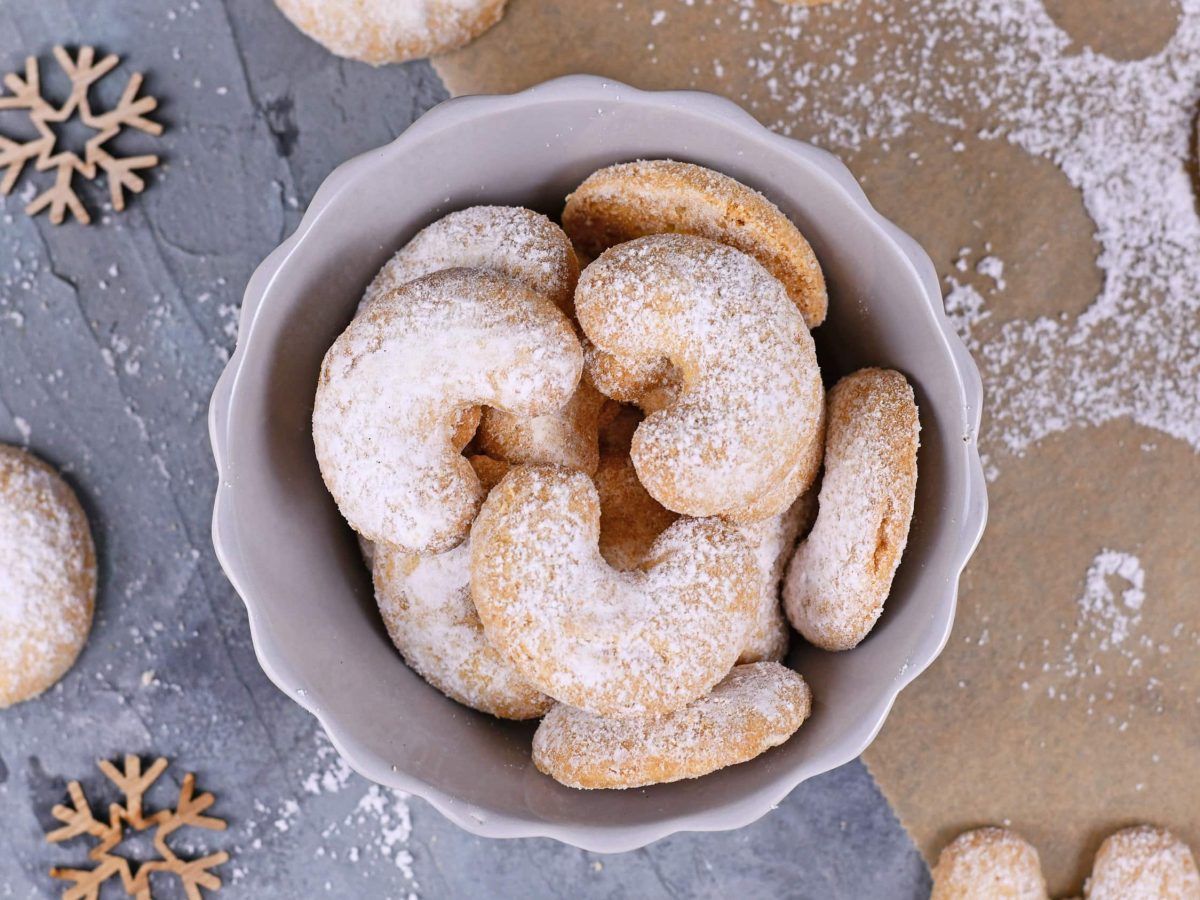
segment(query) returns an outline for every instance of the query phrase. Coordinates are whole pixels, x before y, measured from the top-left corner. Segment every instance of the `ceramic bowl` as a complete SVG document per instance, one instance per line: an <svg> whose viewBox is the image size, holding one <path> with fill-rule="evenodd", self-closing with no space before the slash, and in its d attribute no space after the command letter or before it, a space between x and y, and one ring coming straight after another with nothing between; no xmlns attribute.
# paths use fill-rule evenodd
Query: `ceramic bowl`
<svg viewBox="0 0 1200 900"><path fill-rule="evenodd" d="M266 675L318 719L345 760L367 779L420 795L461 827L488 837L548 836L596 852L629 850L677 831L735 829L764 815L802 781L856 758L878 732L898 692L933 662L949 636L960 573L981 535L986 513L985 486L975 440L982 392L977 369L944 315L935 269L919 245L875 212L847 168L823 151L769 132L734 103L695 92L645 92L598 78L572 75L514 95L456 98L430 111L391 144L348 161L327 177L298 228L255 272L245 292L237 347L211 398L210 431L219 475L213 538L219 559L247 608L255 648ZM385 260L420 228L448 212L477 204L525 205L556 217L568 192L595 169L618 161L664 157L692 161L726 173L766 193L808 236L824 268L831 298L828 320L815 332L826 378L860 367L881 365L903 371L915 387L922 427L916 511L909 542L882 618L868 640L851 652L829 654L797 641L789 661L810 683L815 699L813 716L789 742L752 761L697 780L628 791L586 792L565 788L537 771L529 758L533 723L504 723L450 702L405 666L384 632L354 538L320 480L309 423L319 366L326 349L348 323L365 286Z"/></svg>

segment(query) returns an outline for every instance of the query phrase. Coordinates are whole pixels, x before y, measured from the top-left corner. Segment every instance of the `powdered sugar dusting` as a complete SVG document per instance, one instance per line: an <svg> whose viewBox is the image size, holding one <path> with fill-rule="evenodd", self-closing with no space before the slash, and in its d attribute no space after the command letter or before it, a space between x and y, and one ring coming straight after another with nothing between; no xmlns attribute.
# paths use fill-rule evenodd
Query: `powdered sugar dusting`
<svg viewBox="0 0 1200 900"><path fill-rule="evenodd" d="M819 496L819 512L811 533L795 552L784 586L784 602L790 622L811 642L826 649L850 649L863 639L879 617L907 541L917 482L917 453L920 425L911 387L899 372L865 368L842 379L830 390L824 474Z"/></svg>
<svg viewBox="0 0 1200 900"><path fill-rule="evenodd" d="M1157 714L1163 713L1164 665L1169 666L1172 651L1190 652L1199 635L1180 624L1166 638L1154 636L1145 617L1153 615L1153 603L1147 608L1146 574L1138 557L1132 553L1105 548L1098 553L1086 571L1074 623L1063 623L1063 642L1057 647L1048 641L1043 648L1047 658L1042 664L1045 701L1059 703L1075 700L1086 703L1086 714L1125 732L1142 710Z"/></svg>
<svg viewBox="0 0 1200 900"><path fill-rule="evenodd" d="M754 560L742 537L717 520L684 519L673 524L655 541L641 569L619 572L606 565L598 550L600 512L597 494L588 476L560 468L517 468L491 492L472 528L471 593L487 636L529 682L561 702L609 716L643 715L676 709L708 691L733 665L746 638L754 590Z"/></svg>
<svg viewBox="0 0 1200 900"><path fill-rule="evenodd" d="M811 709L811 693L801 677L777 663L765 662L735 667L711 692L676 711L654 718L606 719L563 705L555 706L539 726L533 741L534 760L538 768L564 783L581 788L625 788L698 777L726 766L740 763L786 741L806 719Z"/></svg>
<svg viewBox="0 0 1200 900"><path fill-rule="evenodd" d="M383 266L366 290L359 306L360 313L371 299L385 294L418 277L449 268L484 268L493 270L526 284L531 289L546 296L566 313L570 314L578 267L570 241L560 228L543 215L521 207L479 206L453 212L422 229Z"/></svg>
<svg viewBox="0 0 1200 900"><path fill-rule="evenodd" d="M96 584L95 556L88 523L71 490L54 471L22 450L0 444L0 708L38 694L59 679L70 666L86 640L91 624Z"/></svg>
<svg viewBox="0 0 1200 900"><path fill-rule="evenodd" d="M1188 846L1165 830L1147 826L1138 826L1117 832L1105 841L1097 853L1093 871L1084 888L1085 900L1200 900L1200 878L1195 860Z"/></svg>
<svg viewBox="0 0 1200 900"><path fill-rule="evenodd" d="M376 65L403 61L453 49L467 42L498 21L503 12L506 0L408 0L404 2L366 2L362 0L277 0L278 7L302 30L337 54L365 61Z"/></svg>
<svg viewBox="0 0 1200 900"><path fill-rule="evenodd" d="M781 284L751 257L735 249L700 238L673 234L641 238L609 249L583 273L575 302L583 331L600 349L624 363L669 358L682 374L683 390L677 403L652 414L637 428L630 453L648 491L666 507L688 515L738 515L790 473L808 448L806 438L819 423L823 396L812 338ZM759 518L779 513L796 498L793 494ZM808 485L796 485L797 495Z"/></svg>
<svg viewBox="0 0 1200 900"><path fill-rule="evenodd" d="M570 322L549 300L511 279L482 269L450 269L412 281L378 299L341 334L325 356L314 404L313 438L322 474L348 523L366 538L401 546L412 552L438 552L461 543L482 498L479 482L452 439L463 408L485 404L523 415L540 415L558 410L574 393L583 367L582 351Z"/></svg>
<svg viewBox="0 0 1200 900"><path fill-rule="evenodd" d="M540 717L553 702L521 679L513 669L487 642L470 596L470 539L457 547L439 554L417 556L382 545L377 547L374 570L376 600L391 639L410 666L439 690L467 706L506 718L523 719Z"/></svg>
<svg viewBox="0 0 1200 900"><path fill-rule="evenodd" d="M743 61L784 114L773 126L787 134L800 118L808 136L834 150L854 152L873 142L882 145L928 123L965 138L1005 140L1055 163L1078 190L1095 225L1104 279L1101 293L1079 317L1046 317L1005 323L975 349L985 381L988 411L980 444L995 464L1053 433L1124 416L1200 448L1200 335L1194 325L1200 313L1200 230L1187 164L1200 85L1192 64L1200 54L1200 0L1179 0L1179 28L1161 51L1143 60L1117 61L1075 45L1037 0L918 0L914 2L849 0L817 10L781 10L764 0L737 0L737 27L755 33L757 48ZM959 324L984 312L974 295L950 282L948 300ZM825 24L856 17L865 27L831 49ZM813 61L809 47L835 52L837 64ZM1003 269L987 261L980 270L1002 287Z"/></svg>

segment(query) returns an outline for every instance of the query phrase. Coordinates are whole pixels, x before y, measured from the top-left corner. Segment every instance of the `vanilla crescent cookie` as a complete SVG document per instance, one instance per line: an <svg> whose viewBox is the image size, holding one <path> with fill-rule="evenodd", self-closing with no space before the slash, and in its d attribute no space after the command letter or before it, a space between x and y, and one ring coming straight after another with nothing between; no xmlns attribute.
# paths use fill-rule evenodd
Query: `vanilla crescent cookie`
<svg viewBox="0 0 1200 900"><path fill-rule="evenodd" d="M470 569L470 540L442 553L420 556L382 544L376 548L373 572L376 600L389 635L408 665L438 690L462 704L505 719L527 719L541 717L554 702L526 683L486 640L469 591ZM470 460L485 488L492 487L509 467L477 455Z"/></svg>
<svg viewBox="0 0 1200 900"><path fill-rule="evenodd" d="M367 540L386 542L417 554L448 550L465 538L483 495L478 478L453 441L464 408L486 405L533 417L555 411L570 399L581 377L582 351L569 320L548 299L506 276L479 269L450 269L418 278L379 298L338 337L323 360L314 406L313 433L317 458L326 484L349 524Z"/></svg>
<svg viewBox="0 0 1200 900"><path fill-rule="evenodd" d="M479 206L450 213L421 230L384 265L364 293L357 312L361 313L375 297L382 296L416 278L446 269L460 267L488 269L510 277L547 297L569 317L573 315L573 295L580 271L572 245L562 230L545 216L523 207ZM479 431L481 451L495 458L517 463L553 461L573 465L590 474L596 469L595 413L602 399L590 385L581 384L577 393L562 410L534 418L515 416L498 409L473 408L464 413L463 429L454 443L461 448Z"/></svg>
<svg viewBox="0 0 1200 900"><path fill-rule="evenodd" d="M720 515L744 521L752 509L763 518L783 512L807 486L796 483L793 496L780 495L777 488L809 453L820 422L824 395L812 338L781 284L750 256L724 245L688 235L654 235L612 247L586 269L576 293L576 315L590 342L622 363L668 358L680 373L681 385L676 400L645 418L634 435L631 454L642 484L665 507L689 516ZM763 497L774 492L775 504L764 509Z"/></svg>
<svg viewBox="0 0 1200 900"><path fill-rule="evenodd" d="M275 0L277 6L295 26L334 54L375 65L401 62L449 51L465 45L497 23L503 15L506 0Z"/></svg>
<svg viewBox="0 0 1200 900"><path fill-rule="evenodd" d="M560 701L607 717L661 714L676 709L709 691L733 666L744 640L754 597L754 559L744 540L729 526L715 519L680 519L657 538L640 569L619 573L605 562L598 551L600 509L596 491L587 475L560 467L517 467L491 491L472 528L471 593L488 639L531 685Z"/></svg>
<svg viewBox="0 0 1200 900"><path fill-rule="evenodd" d="M599 549L604 560L618 570L632 570L644 561L655 539L679 517L654 500L640 483L627 450L641 415L631 407L622 407L602 431L600 463L594 479L601 509ZM780 591L785 569L795 547L797 537L807 531L815 514L815 497L811 491L801 497L783 514L737 528L755 557L757 586L749 630L737 663L783 660L790 644L790 630L782 610Z"/></svg>
<svg viewBox="0 0 1200 900"><path fill-rule="evenodd" d="M360 313L374 297L383 295L418 277L449 268L480 268L493 270L525 284L531 289L546 296L568 316L572 315L574 291L579 277L579 266L571 243L561 228L544 215L522 207L477 206L450 213L422 229L385 263L365 291L359 306Z"/></svg>
<svg viewBox="0 0 1200 900"><path fill-rule="evenodd" d="M1036 849L1015 833L1001 828L987 827L963 833L943 849L932 872L933 884L931 900L1049 900Z"/></svg>
<svg viewBox="0 0 1200 900"><path fill-rule="evenodd" d="M812 248L797 227L772 203L760 193L723 174L697 165L669 160L647 160L614 165L595 172L568 196L562 217L564 230L585 253L596 258L609 247L651 234L676 233L693 235L726 244L753 257L781 282L810 329L824 321L828 303L824 276Z"/></svg>
<svg viewBox="0 0 1200 900"><path fill-rule="evenodd" d="M533 738L533 761L539 770L567 786L584 789L631 788L698 777L749 760L788 740L811 713L811 690L798 674L776 663L766 662L735 667L710 693L673 712L650 718L606 719L566 705L556 705L541 722Z"/></svg>
<svg viewBox="0 0 1200 900"><path fill-rule="evenodd" d="M0 709L33 698L57 682L71 668L87 640L93 616L97 579L95 551L88 521L74 493L57 472L24 450L0 444Z"/></svg>
<svg viewBox="0 0 1200 900"><path fill-rule="evenodd" d="M788 569L783 593L788 620L810 643L827 650L853 649L870 631L880 616L907 541L915 497L920 424L912 389L900 372L869 367L842 378L829 393L824 473L819 496L819 512L811 533L798 547Z"/></svg>
<svg viewBox="0 0 1200 900"><path fill-rule="evenodd" d="M1137 826L1119 831L1107 838L1097 852L1091 875L1084 887L1084 900L1200 900L1200 876L1195 859L1189 847L1165 829L1148 826Z"/></svg>

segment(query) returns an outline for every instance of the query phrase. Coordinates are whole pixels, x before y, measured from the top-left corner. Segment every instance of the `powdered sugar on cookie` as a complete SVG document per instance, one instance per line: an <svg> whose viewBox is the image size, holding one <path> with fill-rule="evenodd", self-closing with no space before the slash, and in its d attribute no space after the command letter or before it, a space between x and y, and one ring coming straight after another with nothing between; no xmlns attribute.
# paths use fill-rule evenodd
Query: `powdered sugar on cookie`
<svg viewBox="0 0 1200 900"><path fill-rule="evenodd" d="M811 692L801 676L774 662L735 667L709 694L678 710L656 718L606 719L561 704L550 711L535 734L533 750L536 767L563 783L576 788L627 788L699 777L721 768L747 761L789 739L811 713Z"/></svg>
<svg viewBox="0 0 1200 900"><path fill-rule="evenodd" d="M346 329L326 354L314 405L313 436L322 474L348 523L367 539L389 543L414 552L439 552L462 542L483 497L477 477L454 443L454 431L464 409L485 404L523 415L539 415L559 409L575 391L582 369L582 351L569 321L550 301L509 278L481 269L450 269L409 282L376 301Z"/></svg>
<svg viewBox="0 0 1200 900"><path fill-rule="evenodd" d="M86 640L91 625L96 589L96 559L88 521L72 490L58 474L24 450L0 444L0 708L29 699L57 682L74 662Z"/></svg>
<svg viewBox="0 0 1200 900"><path fill-rule="evenodd" d="M615 246L588 267L581 279L576 298L576 312L584 332L597 347L624 363L669 358L681 374L682 389L676 402L650 415L635 432L631 452L639 477L653 497L668 508L692 516L722 515L739 516L786 477L809 448L807 432L797 441L797 429L814 432L820 419L823 391L811 336L780 283L751 257L725 245L686 235L654 235ZM761 510L763 518L785 510L796 496L786 496L777 509Z"/></svg>
<svg viewBox="0 0 1200 900"><path fill-rule="evenodd" d="M754 587L754 560L742 537L718 520L680 519L657 538L640 570L620 572L605 563L598 550L600 511L596 492L588 476L560 468L523 466L512 471L489 495L472 529L472 596L489 640L531 684L560 701L605 716L623 717L661 713L676 709L707 692L731 669L745 640Z"/></svg>

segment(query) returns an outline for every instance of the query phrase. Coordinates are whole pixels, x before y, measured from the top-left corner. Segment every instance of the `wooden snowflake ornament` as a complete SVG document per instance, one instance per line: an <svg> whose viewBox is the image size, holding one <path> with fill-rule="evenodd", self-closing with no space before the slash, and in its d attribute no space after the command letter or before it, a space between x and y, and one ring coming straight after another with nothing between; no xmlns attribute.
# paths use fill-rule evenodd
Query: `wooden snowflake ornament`
<svg viewBox="0 0 1200 900"><path fill-rule="evenodd" d="M89 869L55 867L50 870L51 876L72 882L64 891L62 900L98 900L102 885L114 876L118 877L127 895L138 900L151 900L150 875L156 872L172 874L178 878L189 900L202 900L201 887L214 891L221 887L221 879L210 870L228 861L228 854L222 851L192 860L181 859L166 842L176 830L186 826L223 831L226 821L203 814L215 802L212 793L194 794L195 778L191 772L184 776L176 807L147 814L143 804L145 794L167 767L167 759L159 757L143 774L139 757L127 754L122 772L105 759L98 762L100 769L124 794L125 804L110 804L108 821L95 817L79 782L73 781L67 787L72 806L56 805L50 812L63 826L47 834L47 841L57 843L87 834L98 841L87 855L96 865ZM134 866L128 859L114 852L124 839L126 825L138 832L154 829L153 845L159 857Z"/></svg>
<svg viewBox="0 0 1200 900"><path fill-rule="evenodd" d="M157 155L114 157L104 146L124 128L135 128L155 136L162 134L163 126L144 117L158 106L155 97L138 97L143 80L139 73L132 74L115 109L100 113L93 112L88 91L120 62L118 56L110 54L96 62L94 47L81 46L74 60L62 46L54 47L54 56L71 83L71 93L60 107L56 107L42 96L37 58L27 57L24 77L12 72L2 80L9 93L0 97L0 109L25 110L39 137L21 143L0 135L0 194L8 194L15 186L26 164L32 161L37 171L55 171L55 184L29 202L25 211L32 216L49 207L51 223L62 224L68 209L80 223L89 224L90 217L72 185L76 174L89 181L96 179L101 170L106 175L114 208L120 212L125 206L124 191L142 192L146 184L136 172L158 164ZM77 119L96 133L86 142L82 159L78 153L60 149L52 125L66 122Z"/></svg>

